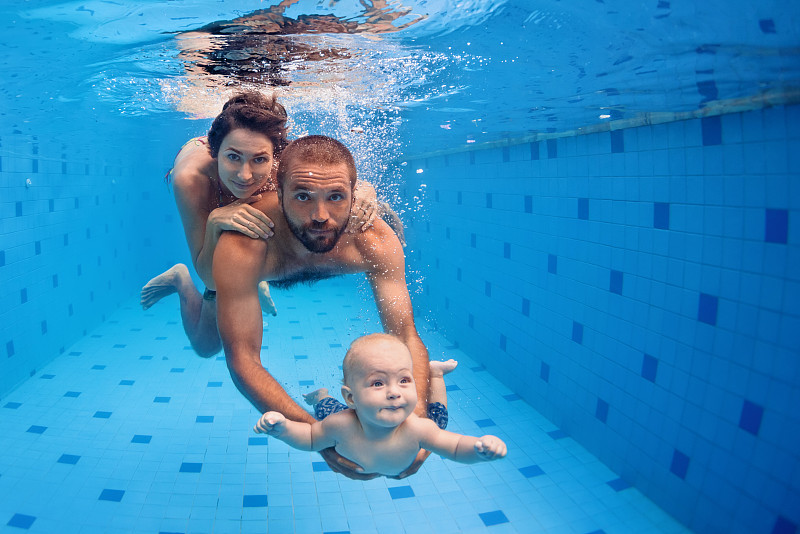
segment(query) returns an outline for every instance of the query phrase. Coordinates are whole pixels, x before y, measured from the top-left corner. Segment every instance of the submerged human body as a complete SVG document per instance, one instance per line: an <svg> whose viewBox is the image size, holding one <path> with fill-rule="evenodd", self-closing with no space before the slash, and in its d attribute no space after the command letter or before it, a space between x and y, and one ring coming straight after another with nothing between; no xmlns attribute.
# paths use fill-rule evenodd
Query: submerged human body
<svg viewBox="0 0 800 534"><path fill-rule="evenodd" d="M141 291L141 304L145 310L169 294L178 292L184 329L194 350L201 356L207 357L220 352L221 343L217 329L216 296L212 272L212 259L218 240L224 231L234 231L253 239L268 239L273 235L272 220L251 204L267 197L276 197L275 171L279 154L287 144L286 113L282 105L273 97L269 98L257 93L242 93L230 99L212 125L208 136L195 138L186 143L175 158L173 169L169 172L194 268L206 288L202 295L196 288L186 265L178 264L148 282ZM375 216L376 198L371 184L362 183L359 189L361 199L356 219L350 226L352 232L367 227ZM277 313L266 281L257 285L262 311L273 315Z"/></svg>
<svg viewBox="0 0 800 534"><path fill-rule="evenodd" d="M343 364L344 380L342 395L349 409L336 412L319 421L309 423L287 420L283 414L274 411L263 414L254 430L277 438L298 449L318 451L333 446L338 453L362 466L366 472L392 476L401 474L423 448L455 461L467 463L503 458L506 453L506 445L496 436L487 435L480 438L462 435L447 431L432 420L418 417L413 411L417 403L416 389L412 372L411 354L399 339L385 334L373 334L358 339L352 344ZM452 360L446 362L430 362L430 400L432 405L447 404L443 375L455 368L456 362ZM330 398L325 390L319 390L306 396L308 402L318 403Z"/></svg>

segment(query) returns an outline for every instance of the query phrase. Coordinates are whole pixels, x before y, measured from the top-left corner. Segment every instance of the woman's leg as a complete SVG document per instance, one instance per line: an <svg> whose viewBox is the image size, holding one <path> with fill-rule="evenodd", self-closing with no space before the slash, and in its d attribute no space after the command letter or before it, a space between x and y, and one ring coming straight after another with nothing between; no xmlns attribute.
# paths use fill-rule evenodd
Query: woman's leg
<svg viewBox="0 0 800 534"><path fill-rule="evenodd" d="M215 301L203 298L194 285L187 267L183 264L177 264L168 270L149 281L143 288L141 292L141 302L143 309L147 309L165 297L174 293L178 293L182 320L185 332L195 352L202 357L209 357L219 353L222 347L218 332Z"/></svg>

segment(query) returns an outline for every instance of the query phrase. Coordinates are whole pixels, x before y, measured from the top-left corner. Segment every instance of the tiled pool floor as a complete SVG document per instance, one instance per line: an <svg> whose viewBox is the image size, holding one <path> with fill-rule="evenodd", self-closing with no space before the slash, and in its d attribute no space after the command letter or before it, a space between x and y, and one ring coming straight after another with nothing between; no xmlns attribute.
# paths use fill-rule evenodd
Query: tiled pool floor
<svg viewBox="0 0 800 534"><path fill-rule="evenodd" d="M331 472L316 453L301 452L251 431L260 414L243 399L231 380L223 357L200 359L189 348L180 324L176 297L171 297L144 313L135 299L0 402L0 530L4 532L59 533L345 533L457 533L486 532L598 534L663 532L679 533L687 530L626 483L445 339L419 325L432 359L456 358L460 366L447 377L451 430L474 435L498 434L510 447L506 460L475 465L462 465L431 456L417 474L402 481L381 478L366 482L353 481ZM317 387L338 388L344 351L355 336L380 329L372 303L351 277L274 294L280 315L266 319L262 361L294 398Z"/></svg>

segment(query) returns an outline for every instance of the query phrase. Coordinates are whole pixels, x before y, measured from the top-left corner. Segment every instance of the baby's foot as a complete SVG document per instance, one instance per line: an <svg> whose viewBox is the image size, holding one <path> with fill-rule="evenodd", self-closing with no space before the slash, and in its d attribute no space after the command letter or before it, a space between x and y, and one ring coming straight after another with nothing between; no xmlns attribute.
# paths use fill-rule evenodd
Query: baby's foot
<svg viewBox="0 0 800 534"><path fill-rule="evenodd" d="M325 388L321 388L311 392L303 395L305 402L310 405L315 405L321 400L326 397L330 397L328 390Z"/></svg>
<svg viewBox="0 0 800 534"><path fill-rule="evenodd" d="M258 294L262 312L268 314L275 316L277 315L277 309L270 294L268 282L263 281L258 284Z"/></svg>
<svg viewBox="0 0 800 534"><path fill-rule="evenodd" d="M141 305L145 311L163 298L176 292L179 286L191 281L191 277L187 267L183 264L178 263L163 273L150 280L141 290Z"/></svg>
<svg viewBox="0 0 800 534"><path fill-rule="evenodd" d="M443 362L441 361L430 361L430 373L431 377L442 377L446 374L450 373L455 369L458 364L457 360L451 359Z"/></svg>

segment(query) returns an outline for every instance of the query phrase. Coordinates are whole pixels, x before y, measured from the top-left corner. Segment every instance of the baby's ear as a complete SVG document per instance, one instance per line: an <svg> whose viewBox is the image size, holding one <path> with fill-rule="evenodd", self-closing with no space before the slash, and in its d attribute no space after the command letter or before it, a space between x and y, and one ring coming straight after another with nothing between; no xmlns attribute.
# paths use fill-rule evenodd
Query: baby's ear
<svg viewBox="0 0 800 534"><path fill-rule="evenodd" d="M342 397L349 408L355 408L354 403L352 390L347 386L343 385L341 389L341 393Z"/></svg>

